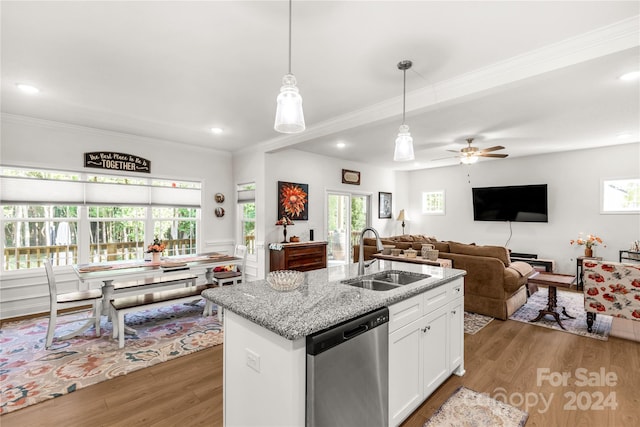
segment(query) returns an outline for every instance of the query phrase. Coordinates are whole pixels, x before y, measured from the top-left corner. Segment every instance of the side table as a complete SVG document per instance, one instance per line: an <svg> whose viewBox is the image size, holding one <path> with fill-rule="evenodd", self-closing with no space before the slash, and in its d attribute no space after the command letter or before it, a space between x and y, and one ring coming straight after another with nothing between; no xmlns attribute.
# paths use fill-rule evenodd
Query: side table
<svg viewBox="0 0 640 427"><path fill-rule="evenodd" d="M580 256L576 258L576 282L577 290L583 290L583 261L591 259L600 261L604 258L600 257L592 257Z"/></svg>

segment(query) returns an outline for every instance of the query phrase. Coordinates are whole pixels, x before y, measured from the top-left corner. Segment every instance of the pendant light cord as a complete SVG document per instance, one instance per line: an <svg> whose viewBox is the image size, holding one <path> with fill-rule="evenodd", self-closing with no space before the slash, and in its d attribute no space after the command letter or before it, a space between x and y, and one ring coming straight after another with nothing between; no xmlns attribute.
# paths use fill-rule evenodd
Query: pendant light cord
<svg viewBox="0 0 640 427"><path fill-rule="evenodd" d="M292 74L291 71L291 62L292 54L291 56L292 46L291 40L292 38L292 0L289 0L289 44L288 49L289 47L288 68L288 74Z"/></svg>
<svg viewBox="0 0 640 427"><path fill-rule="evenodd" d="M405 122L405 113L406 93L406 70L407 69L403 70L403 110L402 123L404 126Z"/></svg>

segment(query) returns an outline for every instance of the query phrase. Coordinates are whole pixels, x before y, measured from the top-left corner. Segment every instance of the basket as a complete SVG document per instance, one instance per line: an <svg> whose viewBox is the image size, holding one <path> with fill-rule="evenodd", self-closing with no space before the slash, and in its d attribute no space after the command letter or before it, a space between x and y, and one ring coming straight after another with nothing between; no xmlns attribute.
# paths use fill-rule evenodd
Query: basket
<svg viewBox="0 0 640 427"><path fill-rule="evenodd" d="M304 273L298 271L288 270L277 270L269 273L266 279L272 289L280 291L286 291L293 290L297 288L303 283L304 279Z"/></svg>

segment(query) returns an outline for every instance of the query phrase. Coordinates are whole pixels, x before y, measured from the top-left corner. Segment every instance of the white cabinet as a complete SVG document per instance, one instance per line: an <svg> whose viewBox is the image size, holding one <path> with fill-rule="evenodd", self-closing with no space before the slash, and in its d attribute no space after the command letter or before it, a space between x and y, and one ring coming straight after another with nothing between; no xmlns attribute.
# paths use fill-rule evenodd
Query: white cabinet
<svg viewBox="0 0 640 427"><path fill-rule="evenodd" d="M463 360L463 278L454 281L390 306L389 367L389 425L398 425L410 414L443 382L448 378L453 371L460 375L464 373Z"/></svg>

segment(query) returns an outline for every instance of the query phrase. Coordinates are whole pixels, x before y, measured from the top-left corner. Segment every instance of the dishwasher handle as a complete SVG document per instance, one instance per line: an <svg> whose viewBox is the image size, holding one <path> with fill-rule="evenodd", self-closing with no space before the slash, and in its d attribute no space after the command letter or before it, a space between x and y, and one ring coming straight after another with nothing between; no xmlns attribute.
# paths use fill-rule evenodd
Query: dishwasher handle
<svg viewBox="0 0 640 427"><path fill-rule="evenodd" d="M361 324L356 327L349 330L344 331L343 334L343 338L344 340L348 340L353 338L365 332L369 329L367 324L365 323L366 324Z"/></svg>

